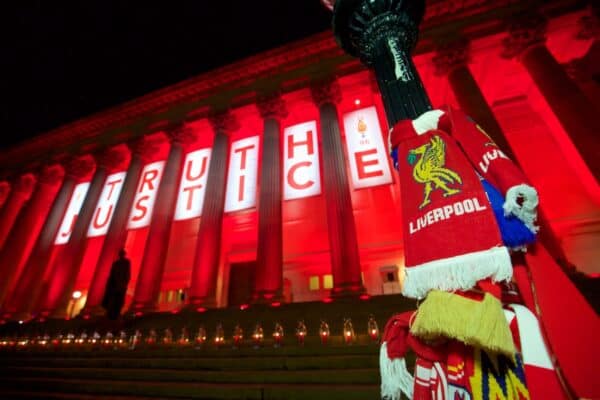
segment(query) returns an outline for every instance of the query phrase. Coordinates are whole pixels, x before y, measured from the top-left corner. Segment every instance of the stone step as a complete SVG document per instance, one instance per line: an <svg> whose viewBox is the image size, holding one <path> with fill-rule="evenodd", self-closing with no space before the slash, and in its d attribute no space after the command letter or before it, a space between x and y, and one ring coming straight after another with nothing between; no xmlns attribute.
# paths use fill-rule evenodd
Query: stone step
<svg viewBox="0 0 600 400"><path fill-rule="evenodd" d="M48 378L85 380L87 379L117 381L123 380L140 381L185 382L239 384L243 383L288 384L379 384L379 372L377 368L345 369L341 370L333 369L309 370L271 370L267 371L253 370L229 370L225 371L217 370L170 369L98 368L12 367L2 367L4 377Z"/></svg>
<svg viewBox="0 0 600 400"><path fill-rule="evenodd" d="M379 385L371 384L339 385L325 384L321 385L311 384L234 384L146 381L122 380L118 381L20 377L0 377L0 397L5 393L13 393L19 388L26 388L27 393L80 393L86 395L90 394L107 398L115 396L143 396L164 399L176 398L213 400L239 399L254 400L356 400L379 399Z"/></svg>
<svg viewBox="0 0 600 400"><path fill-rule="evenodd" d="M378 357L373 355L369 356L361 355L331 355L324 357L311 356L301 357L189 357L160 358L148 357L131 358L105 357L72 357L66 358L32 357L0 358L3 367L40 367L65 368L147 368L170 369L219 370L255 370L259 371L272 370L346 369L361 368L378 368Z"/></svg>

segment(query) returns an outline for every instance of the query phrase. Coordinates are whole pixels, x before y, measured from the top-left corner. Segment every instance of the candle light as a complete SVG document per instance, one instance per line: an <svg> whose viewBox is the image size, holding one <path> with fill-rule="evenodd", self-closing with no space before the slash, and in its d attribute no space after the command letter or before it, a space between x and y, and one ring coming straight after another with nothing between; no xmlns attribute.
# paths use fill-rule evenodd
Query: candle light
<svg viewBox="0 0 600 400"><path fill-rule="evenodd" d="M173 340L173 336L172 332L170 328L166 328L164 332L163 340L163 344L167 345L171 344Z"/></svg>
<svg viewBox="0 0 600 400"><path fill-rule="evenodd" d="M323 320L321 320L319 331L320 338L323 345L327 344L329 336L330 336L330 330L328 324Z"/></svg>
<svg viewBox="0 0 600 400"><path fill-rule="evenodd" d="M127 344L127 335L125 331L123 330L122 329L119 333L118 339L117 337L115 340L115 344L119 347L125 347Z"/></svg>
<svg viewBox="0 0 600 400"><path fill-rule="evenodd" d="M206 329L201 325L198 329L195 340L197 345L200 346L201 346L206 342L207 336Z"/></svg>
<svg viewBox="0 0 600 400"><path fill-rule="evenodd" d="M142 339L142 334L140 330L138 329L136 329L133 335L130 337L129 342L129 349L133 350L141 341Z"/></svg>
<svg viewBox="0 0 600 400"><path fill-rule="evenodd" d="M102 344L107 348L112 346L114 342L114 336L112 332L111 331L107 331L102 341Z"/></svg>
<svg viewBox="0 0 600 400"><path fill-rule="evenodd" d="M343 329L344 337L344 342L349 345L354 341L355 335L355 334L352 323L350 318L345 318L344 321Z"/></svg>
<svg viewBox="0 0 600 400"><path fill-rule="evenodd" d="M151 328L146 339L146 344L151 345L152 345L156 344L157 338L157 334L155 329Z"/></svg>
<svg viewBox="0 0 600 400"><path fill-rule="evenodd" d="M297 340L299 345L304 346L304 342L307 334L307 328L303 320L299 320L296 329L296 334Z"/></svg>
<svg viewBox="0 0 600 400"><path fill-rule="evenodd" d="M378 325L373 315L371 314L368 321L367 328L368 333L373 342L378 342L379 340L379 330Z"/></svg>
<svg viewBox="0 0 600 400"><path fill-rule="evenodd" d="M216 347L218 348L224 344L224 330L222 324L219 322L216 327L214 341Z"/></svg>
<svg viewBox="0 0 600 400"><path fill-rule="evenodd" d="M59 333L52 339L51 343L55 346L59 346L61 344L63 337L64 336L60 333Z"/></svg>
<svg viewBox="0 0 600 400"><path fill-rule="evenodd" d="M96 331L95 330L88 340L89 343L93 345L100 343L101 339L101 335Z"/></svg>
<svg viewBox="0 0 600 400"><path fill-rule="evenodd" d="M234 327L233 336L233 347L235 348L239 348L242 342L243 338L243 330L240 325L239 323Z"/></svg>
<svg viewBox="0 0 600 400"><path fill-rule="evenodd" d="M178 339L178 344L184 346L188 345L190 342L188 329L185 327L183 327L181 331L180 335Z"/></svg>
<svg viewBox="0 0 600 400"><path fill-rule="evenodd" d="M252 337L253 339L254 344L254 348L258 348L261 347L263 341L264 335L263 329L261 324L257 323L255 326Z"/></svg>
<svg viewBox="0 0 600 400"><path fill-rule="evenodd" d="M75 345L76 343L79 347L80 346L86 343L88 337L86 332L84 330L75 340Z"/></svg>
<svg viewBox="0 0 600 400"><path fill-rule="evenodd" d="M274 343L274 347L278 348L279 347L283 344L284 330L282 325L278 322L276 322L273 334Z"/></svg>

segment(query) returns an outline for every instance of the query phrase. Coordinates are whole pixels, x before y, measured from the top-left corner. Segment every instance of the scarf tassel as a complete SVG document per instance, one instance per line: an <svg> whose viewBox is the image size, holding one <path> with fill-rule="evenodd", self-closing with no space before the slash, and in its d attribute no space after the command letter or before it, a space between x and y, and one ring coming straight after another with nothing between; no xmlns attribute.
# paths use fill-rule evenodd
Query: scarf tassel
<svg viewBox="0 0 600 400"><path fill-rule="evenodd" d="M413 377L407 369L405 359L401 358L390 359L387 350L387 343L383 342L380 348L380 359L381 389L381 398L388 400L400 400L402 393L410 399L413 399Z"/></svg>

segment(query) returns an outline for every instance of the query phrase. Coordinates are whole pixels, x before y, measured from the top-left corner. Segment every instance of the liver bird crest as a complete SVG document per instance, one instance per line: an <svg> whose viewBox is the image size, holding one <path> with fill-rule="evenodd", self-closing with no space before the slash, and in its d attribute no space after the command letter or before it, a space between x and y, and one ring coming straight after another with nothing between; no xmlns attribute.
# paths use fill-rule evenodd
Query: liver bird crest
<svg viewBox="0 0 600 400"><path fill-rule="evenodd" d="M445 163L445 142L438 136L433 136L429 142L416 148L411 150L408 154L407 160L410 165L416 164L413 169L413 177L417 182L425 184L423 201L419 207L420 210L431 202L430 197L431 192L436 189L442 189L444 198L460 192L460 189L450 188L446 185L455 183L462 184L462 179L456 172L444 167ZM417 155L421 156L417 161Z"/></svg>

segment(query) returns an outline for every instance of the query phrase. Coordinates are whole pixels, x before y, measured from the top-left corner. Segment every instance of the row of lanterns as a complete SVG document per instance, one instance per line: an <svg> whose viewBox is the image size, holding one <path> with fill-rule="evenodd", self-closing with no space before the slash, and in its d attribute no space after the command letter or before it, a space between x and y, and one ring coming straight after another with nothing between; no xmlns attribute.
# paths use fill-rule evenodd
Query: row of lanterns
<svg viewBox="0 0 600 400"><path fill-rule="evenodd" d="M0 339L0 348L36 346L42 347L55 346L80 346L87 345L111 348L128 348L132 349L143 344L152 346L161 344L166 345L190 345L194 343L198 346L202 346L208 343L208 336L205 327L201 325L192 341L187 328L183 327L180 334L176 339L170 328L165 329L164 334L160 338L155 329L150 329L147 336L144 337L138 328L129 338L124 330L115 335L109 330L103 337L96 331L89 335L85 332L77 336L72 333L65 335L59 334L51 338L48 334L30 338L6 338ZM357 338L350 318L345 318L343 324L343 339L345 344L352 344ZM250 337L254 347L262 347L264 340L264 330L261 324L257 322ZM276 321L271 335L274 347L279 347L283 345L284 335L284 329L280 323ZM233 329L232 338L232 344L234 348L240 348L244 342L244 331L238 323ZM296 342L303 347L308 332L304 321L299 321L295 329ZM212 342L217 348L226 344L224 328L220 322L216 327ZM371 316L368 321L367 330L368 336L375 342L379 340L379 329L376 320ZM331 335L329 326L326 321L321 320L319 328L319 337L322 344L327 345Z"/></svg>

